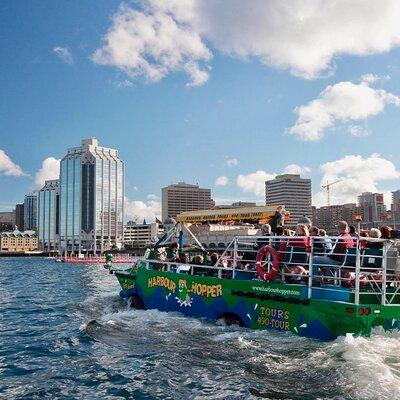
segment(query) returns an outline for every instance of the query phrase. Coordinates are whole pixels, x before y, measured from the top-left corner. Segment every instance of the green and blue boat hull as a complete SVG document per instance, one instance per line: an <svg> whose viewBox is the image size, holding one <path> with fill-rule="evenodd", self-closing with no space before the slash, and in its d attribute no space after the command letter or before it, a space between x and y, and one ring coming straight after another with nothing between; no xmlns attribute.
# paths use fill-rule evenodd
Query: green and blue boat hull
<svg viewBox="0 0 400 400"><path fill-rule="evenodd" d="M245 327L253 329L271 329L291 332L297 335L323 340L331 340L348 333L369 336L373 327L381 326L385 329L398 329L400 325L400 306L373 304L374 296L366 297L372 303L355 305L351 289L339 288L333 291L314 287L311 299L309 299L307 285L299 284L270 283L254 280L224 279L213 277L181 274L170 272L151 270L143 266L124 271L114 271L122 289L120 295L125 298L134 297L139 298L145 309L155 309L168 312L179 312L187 316L203 318L214 321L226 317L233 317Z"/></svg>

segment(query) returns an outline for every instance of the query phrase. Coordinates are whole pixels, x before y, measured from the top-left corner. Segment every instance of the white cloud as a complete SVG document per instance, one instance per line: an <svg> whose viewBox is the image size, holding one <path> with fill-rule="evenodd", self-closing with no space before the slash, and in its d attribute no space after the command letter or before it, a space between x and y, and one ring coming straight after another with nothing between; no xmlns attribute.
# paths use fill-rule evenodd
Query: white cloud
<svg viewBox="0 0 400 400"><path fill-rule="evenodd" d="M160 198L156 195L152 194L148 194L147 197L148 200L157 200Z"/></svg>
<svg viewBox="0 0 400 400"><path fill-rule="evenodd" d="M123 79L123 80L115 82L115 85L120 88L133 87L134 83L127 79Z"/></svg>
<svg viewBox="0 0 400 400"><path fill-rule="evenodd" d="M53 48L53 52L62 60L66 63L68 64L72 64L74 60L73 61L73 57L69 49L65 47L60 47L58 46Z"/></svg>
<svg viewBox="0 0 400 400"><path fill-rule="evenodd" d="M226 165L229 167L237 166L239 163L239 161L235 158L231 158L226 160Z"/></svg>
<svg viewBox="0 0 400 400"><path fill-rule="evenodd" d="M348 127L348 131L352 136L361 137L365 137L370 135L370 131L367 129L361 126L355 125L351 125Z"/></svg>
<svg viewBox="0 0 400 400"><path fill-rule="evenodd" d="M288 69L292 74L310 79L333 71L332 60L343 55L365 56L387 52L400 45L400 2L396 0L366 0L362 1L332 0L328 2L321 0L253 0L250 5L248 1L240 0L221 1L217 0L146 0L136 2L136 9L123 4L113 18L113 23L104 38L104 45L93 54L92 59L99 64L114 66L124 71L132 78L142 76L151 81L157 81L171 72L182 71L188 74L192 85L203 84L208 78L208 64L212 58L211 49L233 57L244 59L257 58L261 63L280 69Z"/></svg>
<svg viewBox="0 0 400 400"><path fill-rule="evenodd" d="M226 186L229 182L229 181L228 177L224 176L222 176L218 177L215 181L215 185L218 186Z"/></svg>
<svg viewBox="0 0 400 400"><path fill-rule="evenodd" d="M129 219L141 222L145 218L147 222L151 221L155 221L155 218L161 219L161 203L156 200L148 200L147 202L139 201L132 201L125 197L124 205L125 213L126 218Z"/></svg>
<svg viewBox="0 0 400 400"><path fill-rule="evenodd" d="M14 163L11 159L5 152L4 150L0 149L0 175L2 172L2 174L10 176L26 176L26 174L22 171L21 167Z"/></svg>
<svg viewBox="0 0 400 400"><path fill-rule="evenodd" d="M238 175L236 182L237 186L245 192L249 192L254 194L260 199L265 197L265 181L273 179L278 175L275 173L269 173L263 170L259 170L257 171L246 175L242 174ZM290 164L285 167L282 173L306 175L312 171L309 167L296 165L297 164Z"/></svg>
<svg viewBox="0 0 400 400"><path fill-rule="evenodd" d="M53 157L47 157L42 163L42 165L35 175L35 179L33 185L33 189L41 189L44 185L46 180L59 179L60 165L60 159L56 159Z"/></svg>
<svg viewBox="0 0 400 400"><path fill-rule="evenodd" d="M361 77L361 81L365 82L368 84L372 84L379 81L383 81L382 82L390 80L390 76L388 75L381 76L369 73L370 74L366 74Z"/></svg>
<svg viewBox="0 0 400 400"><path fill-rule="evenodd" d="M311 169L309 167L297 165L295 164L288 164L290 165L286 166L283 172L284 173L291 174L308 175L311 171Z"/></svg>
<svg viewBox="0 0 400 400"><path fill-rule="evenodd" d="M265 181L267 181L275 178L277 174L273 173L269 173L262 170L260 170L247 175L240 175L236 178L236 182L237 186L241 188L244 192L248 192L253 193L260 199L265 197ZM307 175L311 172L311 168L295 164L289 164L283 169L282 174L294 174Z"/></svg>
<svg viewBox="0 0 400 400"><path fill-rule="evenodd" d="M126 73L130 80L143 76L148 81L158 81L171 72L181 71L186 73L189 77L189 86L196 86L205 83L209 76L208 70L203 64L212 58L212 54L202 40L200 36L186 20L172 8L179 9L178 5L173 2L164 8L160 2L142 2L143 8L135 10L123 3L113 18L113 24L104 37L104 45L93 53L92 60L97 64L114 66Z"/></svg>
<svg viewBox="0 0 400 400"><path fill-rule="evenodd" d="M357 201L357 196L363 192L368 191L375 192L379 191L379 182L391 180L398 180L400 177L400 173L392 162L383 158L378 154L374 154L365 158L359 155L349 155L335 161L325 163L320 166L322 177L320 185L326 185L327 181L331 183L339 180L339 182L331 186L330 194L331 200L331 204L340 204ZM326 192L321 189L313 196L313 204L319 206L326 205L327 201Z"/></svg>
<svg viewBox="0 0 400 400"><path fill-rule="evenodd" d="M255 172L245 175L240 174L237 178L236 182L238 187L239 187L245 192L250 192L255 194L259 198L265 197L265 181L275 178L276 174L270 174L262 170L259 170Z"/></svg>
<svg viewBox="0 0 400 400"><path fill-rule="evenodd" d="M305 105L295 108L298 118L296 124L289 129L289 133L293 134L304 140L318 140L323 137L327 129L332 128L338 123L346 123L364 120L371 116L377 115L384 111L386 105L391 103L400 108L400 98L382 89L377 89L371 88L367 82L363 81L358 85L348 81L329 86L321 93L317 99L311 101Z"/></svg>

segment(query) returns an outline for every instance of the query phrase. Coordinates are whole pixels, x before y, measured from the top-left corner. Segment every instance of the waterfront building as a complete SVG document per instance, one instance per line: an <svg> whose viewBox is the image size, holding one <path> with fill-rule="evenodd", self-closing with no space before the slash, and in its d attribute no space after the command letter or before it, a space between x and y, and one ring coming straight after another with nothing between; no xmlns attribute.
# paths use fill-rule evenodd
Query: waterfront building
<svg viewBox="0 0 400 400"><path fill-rule="evenodd" d="M384 203L384 197L382 193L365 192L358 196L358 203L363 220L363 226L367 228L381 223L386 220L386 207Z"/></svg>
<svg viewBox="0 0 400 400"><path fill-rule="evenodd" d="M159 236L162 232L158 223L148 223L138 224L134 221L128 221L124 227L124 245L127 247L143 247L147 246L155 241Z"/></svg>
<svg viewBox="0 0 400 400"><path fill-rule="evenodd" d="M73 252L101 253L115 247L120 248L123 242L124 185L124 163L120 158L117 150L99 146L98 142L95 138L82 140L81 146L70 148L61 162L60 169L60 253Z"/></svg>
<svg viewBox="0 0 400 400"><path fill-rule="evenodd" d="M19 230L24 228L24 204L22 203L20 204L16 204L15 211L15 224Z"/></svg>
<svg viewBox="0 0 400 400"><path fill-rule="evenodd" d="M36 231L37 229L37 203L38 197L37 192L34 192L30 194L25 196L24 203L24 227L23 225L24 230L32 230Z"/></svg>
<svg viewBox="0 0 400 400"><path fill-rule="evenodd" d="M337 232L336 226L339 221L343 220L350 224L355 224L355 219L356 215L360 213L359 207L354 203L346 203L348 204L338 205L324 206L315 209L313 216L313 224L319 228L325 229L329 234L335 235Z"/></svg>
<svg viewBox="0 0 400 400"><path fill-rule="evenodd" d="M11 232L4 232L0 233L0 252L14 253L19 252L26 252L33 251L37 250L37 237L35 231L26 231L22 232L15 230Z"/></svg>
<svg viewBox="0 0 400 400"><path fill-rule="evenodd" d="M174 218L179 214L185 211L193 211L210 209L214 207L215 203L211 197L211 190L206 188L200 188L198 185L188 184L182 182L170 185L166 187L162 188L162 218L163 222L168 216Z"/></svg>
<svg viewBox="0 0 400 400"><path fill-rule="evenodd" d="M5 231L11 231L14 229L15 221L15 213L13 212L0 212L0 232Z"/></svg>
<svg viewBox="0 0 400 400"><path fill-rule="evenodd" d="M43 188L39 191L38 200L38 248L43 251L50 252L58 251L59 233L59 179L55 180L46 180Z"/></svg>
<svg viewBox="0 0 400 400"><path fill-rule="evenodd" d="M286 210L290 212L290 220L285 224L292 227L297 224L300 219L304 216L312 219L311 198L311 179L302 178L297 174L283 174L265 182L265 199L267 205L281 204L285 205Z"/></svg>

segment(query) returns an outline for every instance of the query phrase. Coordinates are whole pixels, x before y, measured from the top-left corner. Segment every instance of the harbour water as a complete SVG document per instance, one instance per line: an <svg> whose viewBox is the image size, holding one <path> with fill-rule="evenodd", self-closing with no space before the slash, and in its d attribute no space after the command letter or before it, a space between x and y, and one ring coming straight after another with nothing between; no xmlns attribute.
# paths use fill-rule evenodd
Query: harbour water
<svg viewBox="0 0 400 400"><path fill-rule="evenodd" d="M119 287L114 277L108 275L101 265L85 265L56 263L52 260L33 258L0 258L0 399L11 399L214 399L318 399L400 399L400 334L377 331L372 338L342 337L333 342L324 343L294 336L288 333L265 331L253 331L214 324L156 311L131 311L118 296Z"/></svg>

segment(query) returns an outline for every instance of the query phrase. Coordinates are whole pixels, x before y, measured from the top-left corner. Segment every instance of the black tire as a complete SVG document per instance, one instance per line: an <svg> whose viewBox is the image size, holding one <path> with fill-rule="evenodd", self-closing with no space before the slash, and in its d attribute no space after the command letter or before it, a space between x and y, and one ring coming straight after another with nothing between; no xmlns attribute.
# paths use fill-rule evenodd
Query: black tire
<svg viewBox="0 0 400 400"><path fill-rule="evenodd" d="M218 321L222 321L224 325L229 326L235 326L244 327L244 325L243 321L239 317L232 313L228 313L221 315L218 319Z"/></svg>
<svg viewBox="0 0 400 400"><path fill-rule="evenodd" d="M143 302L139 296L135 295L134 295L130 297L128 302L131 308L132 308L136 310L144 310L145 308Z"/></svg>

